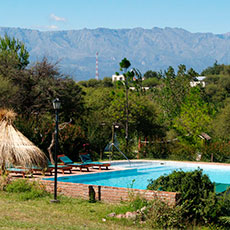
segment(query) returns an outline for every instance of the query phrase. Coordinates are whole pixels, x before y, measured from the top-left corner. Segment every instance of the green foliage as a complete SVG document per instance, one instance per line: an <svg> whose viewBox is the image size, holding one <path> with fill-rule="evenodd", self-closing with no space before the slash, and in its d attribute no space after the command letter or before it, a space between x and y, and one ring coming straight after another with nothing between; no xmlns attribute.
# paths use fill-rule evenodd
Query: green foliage
<svg viewBox="0 0 230 230"><path fill-rule="evenodd" d="M81 127L79 125L73 124L68 124L64 129L60 130L59 135L59 153L62 154L68 155L73 161L80 161L79 156L79 152L81 152L83 144L86 143L86 139L85 134Z"/></svg>
<svg viewBox="0 0 230 230"><path fill-rule="evenodd" d="M88 79L87 87L99 87L101 82L99 81L101 80L91 79L89 81Z"/></svg>
<svg viewBox="0 0 230 230"><path fill-rule="evenodd" d="M37 182L34 181L32 182L22 179L18 179L20 180L15 180L8 184L6 188L6 191L10 193L18 193L19 195L19 199L24 200L28 200L40 198L48 195L43 186Z"/></svg>
<svg viewBox="0 0 230 230"><path fill-rule="evenodd" d="M103 90L100 88L87 88L85 90L86 94L85 99L86 109L87 113L85 117L85 122L83 127L87 138L92 147L92 150L98 152L102 153L104 149L108 143L111 139L111 128L112 124L116 120L112 119L112 115L109 111L113 97L113 93L109 89L105 88Z"/></svg>
<svg viewBox="0 0 230 230"><path fill-rule="evenodd" d="M224 70L224 66L223 64L221 65L217 63L217 62L216 60L212 67L209 67L202 71L201 75L206 75L204 76L209 75L218 75Z"/></svg>
<svg viewBox="0 0 230 230"><path fill-rule="evenodd" d="M11 178L8 176L10 175L4 174L0 176L0 191L5 191L6 189L6 188L11 181Z"/></svg>
<svg viewBox="0 0 230 230"><path fill-rule="evenodd" d="M176 142L170 143L168 150L169 152L169 159L173 160L188 161L192 161L196 160L197 155L196 152L196 148L195 148L189 144L182 142L181 142L177 140ZM199 151L201 151L200 149Z"/></svg>
<svg viewBox="0 0 230 230"><path fill-rule="evenodd" d="M11 80L5 78L0 75L0 83L1 81L0 88L0 107L8 107L13 104L14 100L16 97L19 89L18 88L18 87L13 84Z"/></svg>
<svg viewBox="0 0 230 230"><path fill-rule="evenodd" d="M230 161L230 143L226 141L215 141L213 142L212 142L203 146L201 150L202 156L201 160L204 161L212 161L216 162L229 163Z"/></svg>
<svg viewBox="0 0 230 230"><path fill-rule="evenodd" d="M230 105L228 104L222 109L221 109L219 113L214 120L213 124L213 128L215 136L223 140L229 140L230 136Z"/></svg>
<svg viewBox="0 0 230 230"><path fill-rule="evenodd" d="M77 154L81 149L83 143L89 143L94 157L103 156L103 150L111 139L111 128L113 123L119 123L121 127L115 131L120 143L119 147L122 151L126 150L131 157L135 157L138 146L138 139L147 139L153 143L143 147L140 153L142 157L195 160L197 151L202 153L202 160L210 160L212 155L214 160L221 162L228 161L229 155L226 146L218 144L215 149L212 144L204 145L199 136L201 132L207 132L215 143L227 142L229 138L228 104L230 96L230 66L215 64L205 72L210 73L205 80L205 88L191 88L189 82L198 75L196 71L192 69L187 70L186 65L180 64L177 72L170 66L165 72L147 71L144 75L145 81L140 71L134 68L130 70L131 63L125 57L120 63L120 69L126 81L118 81L114 85L111 78L107 77L102 80L91 79L77 83L60 73L57 63L52 63L45 58L28 67L28 59L29 55L23 43L6 35L0 39L0 107L6 107L13 108L19 115L16 124L17 128L45 152L50 144L52 134L54 130L54 112L52 106L52 101L56 96L62 101L62 107L59 114L60 123L71 121L71 125L60 131L60 152L67 153L74 159L78 160ZM142 86L147 86L152 89L144 91ZM168 136L170 132L176 134L172 137ZM129 89L134 86L134 90Z"/></svg>
<svg viewBox="0 0 230 230"><path fill-rule="evenodd" d="M163 79L162 86L160 87L155 89L153 93L153 99L157 101L159 104L161 108L162 112L162 119L168 122L170 124L168 124L170 127L173 119L174 118L180 114L181 107L184 102L184 100L191 88L189 83L191 77L187 74L185 74L182 70L178 72L179 76L176 76L176 75L173 68L169 67L167 71L165 73L165 78ZM183 65L181 68L184 69Z"/></svg>
<svg viewBox="0 0 230 230"><path fill-rule="evenodd" d="M129 206L128 204L129 211L134 211L139 210L144 207L148 206L148 201L139 194L135 194L133 190L132 191L133 187L133 186L135 182L135 178L130 185L129 188L128 199L129 197Z"/></svg>
<svg viewBox="0 0 230 230"><path fill-rule="evenodd" d="M186 229L186 224L185 220L182 215L183 211L181 206L171 207L162 201L158 200L154 200L151 205L150 204L146 213L147 217L147 224L151 226L154 229Z"/></svg>
<svg viewBox="0 0 230 230"><path fill-rule="evenodd" d="M124 68L125 69L127 70L131 65L131 63L129 62L130 61L125 58L120 62L120 67L122 72Z"/></svg>
<svg viewBox="0 0 230 230"><path fill-rule="evenodd" d="M112 78L110 77L106 77L102 80L90 79L86 81L80 81L79 80L78 85L88 88L101 88L105 87L106 89L106 87L110 88L114 86L113 81L112 83Z"/></svg>
<svg viewBox="0 0 230 230"><path fill-rule="evenodd" d="M76 82L71 79L65 79L61 81L56 89L56 93L57 97L61 100L62 105L61 107L60 116L62 120L67 121L71 119L75 122L81 120L85 112L84 103L84 93L80 87L76 84Z"/></svg>
<svg viewBox="0 0 230 230"><path fill-rule="evenodd" d="M162 76L155 71L150 70L146 72L143 76L145 79L156 78L156 79L160 79L161 77Z"/></svg>
<svg viewBox="0 0 230 230"><path fill-rule="evenodd" d="M112 80L112 78L110 77L105 77L102 81L103 88L104 87L113 87L114 86Z"/></svg>
<svg viewBox="0 0 230 230"><path fill-rule="evenodd" d="M181 199L180 203L183 208L182 216L189 221L193 221L194 220L199 222L202 221L206 223L212 220L215 220L220 212L220 207L217 202L217 198L214 192L214 184L210 180L206 174L203 174L201 168L196 170L187 172L181 171L176 171L166 176L162 176L155 180L150 180L148 187L148 189L153 190L160 190L172 192L181 192Z"/></svg>
<svg viewBox="0 0 230 230"><path fill-rule="evenodd" d="M154 78L148 78L142 82L142 86L144 87L148 87L152 88L158 86L160 84L158 79Z"/></svg>
<svg viewBox="0 0 230 230"><path fill-rule="evenodd" d="M11 38L6 34L4 38L1 38L0 36L0 52L5 54L6 55L11 55L13 54L18 61L18 63L16 67L19 69L25 69L25 68L29 63L29 54L25 47L25 46L21 41L14 39L16 38Z"/></svg>
<svg viewBox="0 0 230 230"><path fill-rule="evenodd" d="M198 149L202 146L203 142L202 138L200 138L201 133L204 132L208 132L208 129L212 119L211 120L211 115L213 116L212 111L209 105L202 99L199 88L193 87L190 91L190 92L186 97L183 104L181 106L181 111L178 117L175 118L174 123L174 127L177 131L179 134L180 141Z"/></svg>
<svg viewBox="0 0 230 230"><path fill-rule="evenodd" d="M140 196L141 195L136 195L135 198L132 199L129 203L129 205L130 211L134 211L139 210L142 208L147 206L148 205L148 201Z"/></svg>
<svg viewBox="0 0 230 230"><path fill-rule="evenodd" d="M164 73L167 79L168 78L175 78L176 76L174 68L171 66L169 66L167 70L168 71L164 71L166 72Z"/></svg>
<svg viewBox="0 0 230 230"><path fill-rule="evenodd" d="M163 140L159 138L159 139L148 139L148 141L150 140L150 143L146 144L143 143L139 152L140 158L160 159L166 159L168 158L170 154L169 148L169 143L162 141Z"/></svg>
<svg viewBox="0 0 230 230"><path fill-rule="evenodd" d="M220 224L224 230L225 229L228 230L230 227L230 216L221 216L219 219Z"/></svg>
<svg viewBox="0 0 230 230"><path fill-rule="evenodd" d="M54 116L44 115L35 120L34 117L26 119L22 116L18 116L15 124L17 128L21 132L47 154L47 150L51 143L52 133L54 132L55 128ZM65 154L75 161L79 161L78 153L82 149L82 145L86 142L84 131L78 124L67 123L64 128L59 130L59 154Z"/></svg>

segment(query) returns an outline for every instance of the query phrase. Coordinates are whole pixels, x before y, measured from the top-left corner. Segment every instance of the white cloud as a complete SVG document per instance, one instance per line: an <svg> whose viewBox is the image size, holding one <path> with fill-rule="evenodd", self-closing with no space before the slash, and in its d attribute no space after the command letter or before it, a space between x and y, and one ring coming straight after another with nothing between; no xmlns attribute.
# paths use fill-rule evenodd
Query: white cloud
<svg viewBox="0 0 230 230"><path fill-rule="evenodd" d="M31 27L34 28L41 30L57 30L58 28L59 27L55 25L51 25L43 26L38 25Z"/></svg>
<svg viewBox="0 0 230 230"><path fill-rule="evenodd" d="M46 26L46 28L51 29L58 29L58 26L54 25L49 25L51 26Z"/></svg>
<svg viewBox="0 0 230 230"><path fill-rule="evenodd" d="M67 20L65 18L56 16L56 15L52 13L50 16L50 18L56 21L60 21L64 22Z"/></svg>

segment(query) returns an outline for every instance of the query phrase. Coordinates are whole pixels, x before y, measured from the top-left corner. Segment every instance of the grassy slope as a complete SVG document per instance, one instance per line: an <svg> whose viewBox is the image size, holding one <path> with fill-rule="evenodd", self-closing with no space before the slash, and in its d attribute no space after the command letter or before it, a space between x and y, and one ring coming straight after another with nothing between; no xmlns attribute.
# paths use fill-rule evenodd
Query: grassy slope
<svg viewBox="0 0 230 230"><path fill-rule="evenodd" d="M0 229L36 229L52 230L56 229L65 230L84 229L101 230L105 229L107 230L112 229L117 230L122 229L126 230L144 229L143 227L135 225L132 221L122 220L118 220L107 218L107 214L122 209L121 205L113 205L101 203L90 203L87 201L75 199L69 199L64 197L60 198L61 203L57 204L50 203L50 198L48 197L40 199L24 201L20 200L18 194L8 194L4 192L0 192ZM102 222L102 218L106 218L106 222Z"/></svg>

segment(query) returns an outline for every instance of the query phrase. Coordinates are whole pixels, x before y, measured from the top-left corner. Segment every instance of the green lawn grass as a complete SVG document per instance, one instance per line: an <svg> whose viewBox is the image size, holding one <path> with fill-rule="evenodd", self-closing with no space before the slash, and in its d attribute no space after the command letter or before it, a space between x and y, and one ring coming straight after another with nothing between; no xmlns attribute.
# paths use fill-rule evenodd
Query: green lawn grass
<svg viewBox="0 0 230 230"><path fill-rule="evenodd" d="M112 229L116 230L123 229L148 229L148 228L132 221L124 219L120 220L113 218L109 218L106 216L110 213L125 210L125 204L119 204L115 205L97 202L98 203L90 203L85 200L76 199L64 197L59 197L60 203L51 203L50 201L52 198L48 196L39 199L23 201L24 200L19 199L19 194L13 193L0 192L0 229L36 229L52 230L56 229L60 230L89 229L95 230ZM102 221L103 217L106 221Z"/></svg>

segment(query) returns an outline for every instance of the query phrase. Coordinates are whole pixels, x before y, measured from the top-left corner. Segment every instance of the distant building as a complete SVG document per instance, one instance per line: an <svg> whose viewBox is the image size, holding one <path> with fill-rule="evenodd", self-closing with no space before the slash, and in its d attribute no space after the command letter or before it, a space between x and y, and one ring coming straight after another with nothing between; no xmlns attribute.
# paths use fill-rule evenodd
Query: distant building
<svg viewBox="0 0 230 230"><path fill-rule="evenodd" d="M150 87L142 87L142 90L146 90L145 91L150 89ZM135 90L135 87L129 87L130 90Z"/></svg>
<svg viewBox="0 0 230 230"><path fill-rule="evenodd" d="M124 81L125 79L123 75L112 75L112 82L119 81ZM148 90L151 88L149 87L142 87L143 90ZM130 90L135 90L135 87L129 87ZM135 81L137 79L134 78L133 80ZM144 81L144 78L143 79Z"/></svg>
<svg viewBox="0 0 230 230"><path fill-rule="evenodd" d="M196 87L194 86L201 85L203 87L205 87L205 83L204 78L205 80L206 76L198 76L200 77L196 77L195 80L191 81L190 84L191 87Z"/></svg>
<svg viewBox="0 0 230 230"><path fill-rule="evenodd" d="M114 74L113 76L112 74L112 82L119 81L124 81L125 79L123 75L118 75Z"/></svg>

